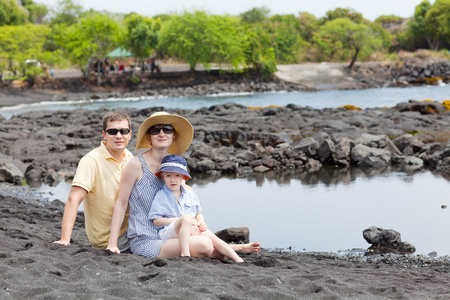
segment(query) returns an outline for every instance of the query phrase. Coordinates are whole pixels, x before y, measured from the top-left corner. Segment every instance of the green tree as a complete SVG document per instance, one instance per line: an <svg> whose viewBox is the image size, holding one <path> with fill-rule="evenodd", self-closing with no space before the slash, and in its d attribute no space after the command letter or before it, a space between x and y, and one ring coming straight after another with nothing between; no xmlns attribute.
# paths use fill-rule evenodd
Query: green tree
<svg viewBox="0 0 450 300"><path fill-rule="evenodd" d="M272 43L277 61L283 63L298 63L301 53L306 45L304 41L301 37L299 27L300 27L299 20L292 14L288 15L276 15L271 17L266 27L266 29L272 37Z"/></svg>
<svg viewBox="0 0 450 300"><path fill-rule="evenodd" d="M22 25L27 23L28 16L28 12L23 6L18 4L15 0L0 0L0 26L9 25Z"/></svg>
<svg viewBox="0 0 450 300"><path fill-rule="evenodd" d="M260 73L264 75L268 75L273 73L277 71L274 50L271 46L272 42L271 37L261 26L256 26L253 24L248 24L243 28L244 36L242 43L243 51L244 51L245 63L248 67L252 67L257 74Z"/></svg>
<svg viewBox="0 0 450 300"><path fill-rule="evenodd" d="M416 6L414 16L408 23L408 36L411 36L412 40L416 43L417 46L425 45L427 42L426 38L430 34L429 32L430 28L426 24L425 17L426 13L430 10L432 6L428 0L424 0L420 4Z"/></svg>
<svg viewBox="0 0 450 300"><path fill-rule="evenodd" d="M320 28L315 40L324 52L332 57L339 57L344 60L351 58L351 62L348 68L352 68L359 55L364 58L383 46L383 40L376 31L383 29L375 28L362 24L357 24L346 18L339 18L328 22Z"/></svg>
<svg viewBox="0 0 450 300"><path fill-rule="evenodd" d="M159 19L153 19L141 16L135 13L132 13L126 17L124 21L125 25L125 33L123 39L123 46L135 54L135 66L137 60L142 67L142 60L147 57L149 57L156 48L159 40L159 30L161 25Z"/></svg>
<svg viewBox="0 0 450 300"><path fill-rule="evenodd" d="M44 58L49 56L49 53L43 50L44 43L50 31L48 27L44 25L37 25L27 24L29 25L11 26L3 26L0 31L0 61L7 61L6 69L12 72L16 77L20 74L27 77L32 70L28 68L25 62L26 59L36 59L40 61Z"/></svg>
<svg viewBox="0 0 450 300"><path fill-rule="evenodd" d="M239 19L227 16L208 16L205 12L201 11L190 12L186 11L183 15L175 15L168 21L162 24L160 35L160 47L170 55L178 57L185 60L189 65L192 72L197 63L202 63L206 68L210 68L210 64L215 61L221 63L231 64L237 69L240 62L244 62L244 55L240 45L242 35L239 28Z"/></svg>
<svg viewBox="0 0 450 300"><path fill-rule="evenodd" d="M298 26L300 35L303 39L304 40L308 42L311 42L314 35L317 31L319 27L319 22L315 16L307 12L301 12L299 13L298 22Z"/></svg>
<svg viewBox="0 0 450 300"><path fill-rule="evenodd" d="M85 12L82 6L71 0L58 0L56 9L52 12L52 16L50 19L50 25L55 26L53 25L59 24L72 25L77 23L79 19L85 15Z"/></svg>
<svg viewBox="0 0 450 300"><path fill-rule="evenodd" d="M43 24L45 16L49 13L49 11L48 7L44 4L40 4L36 3L32 0L22 0L21 2L23 7L25 7L28 11L29 15L28 17L29 21L35 24Z"/></svg>
<svg viewBox="0 0 450 300"><path fill-rule="evenodd" d="M240 14L240 16L243 22L246 23L252 24L262 22L268 20L270 12L270 9L267 8L263 6L264 7L256 8L258 7L252 8L252 9Z"/></svg>
<svg viewBox="0 0 450 300"><path fill-rule="evenodd" d="M433 6L426 12L425 17L425 23L427 35L426 34L426 39L431 50L438 50L442 45L446 46L450 45L450 0L436 0Z"/></svg>
<svg viewBox="0 0 450 300"><path fill-rule="evenodd" d="M87 17L80 19L78 23L67 27L61 34L56 37L58 42L63 48L68 58L72 64L84 70L91 58L95 58L101 61L103 61L107 53L116 46L117 46L120 35L120 29L117 23L112 18L107 15L101 14L91 14ZM99 85L101 82L101 72L97 69L98 78L97 79Z"/></svg>
<svg viewBox="0 0 450 300"><path fill-rule="evenodd" d="M340 18L347 18L358 24L363 23L364 19L361 13L357 12L353 9L349 8L336 8L335 10L331 10L326 13L325 17L324 17L320 19L320 23L323 25L327 22Z"/></svg>

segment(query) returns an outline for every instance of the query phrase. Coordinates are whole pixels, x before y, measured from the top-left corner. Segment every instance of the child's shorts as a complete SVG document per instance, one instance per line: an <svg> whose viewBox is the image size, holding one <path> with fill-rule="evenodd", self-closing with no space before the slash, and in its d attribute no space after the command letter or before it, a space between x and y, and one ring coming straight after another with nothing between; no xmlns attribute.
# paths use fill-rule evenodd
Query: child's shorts
<svg viewBox="0 0 450 300"><path fill-rule="evenodd" d="M174 226L174 221L167 226L160 230L159 233L160 239L165 240L172 238L177 238L178 236L175 231Z"/></svg>

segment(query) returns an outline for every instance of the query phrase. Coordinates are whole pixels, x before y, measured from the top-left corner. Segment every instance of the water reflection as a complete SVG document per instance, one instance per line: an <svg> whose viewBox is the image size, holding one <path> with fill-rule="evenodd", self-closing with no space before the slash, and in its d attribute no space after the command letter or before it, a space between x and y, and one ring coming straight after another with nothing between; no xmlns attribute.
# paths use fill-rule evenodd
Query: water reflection
<svg viewBox="0 0 450 300"><path fill-rule="evenodd" d="M341 168L329 167L325 166L317 170L310 171L306 170L273 170L263 173L252 173L244 175L225 175L203 174L193 174L193 178L189 180L188 184L195 184L201 186L218 181L223 178L234 179L245 179L249 181L255 182L257 187L263 187L265 182L274 182L281 186L286 185L290 185L293 180L298 180L304 185L312 188L318 185L332 186L341 184L346 185L350 184L358 178L368 179L393 173L393 172L405 174L403 178L406 182L411 181L414 175L430 171L423 168L414 168L393 166L389 166L385 168L377 169L364 169L356 167ZM434 174L437 176L444 176L444 174Z"/></svg>

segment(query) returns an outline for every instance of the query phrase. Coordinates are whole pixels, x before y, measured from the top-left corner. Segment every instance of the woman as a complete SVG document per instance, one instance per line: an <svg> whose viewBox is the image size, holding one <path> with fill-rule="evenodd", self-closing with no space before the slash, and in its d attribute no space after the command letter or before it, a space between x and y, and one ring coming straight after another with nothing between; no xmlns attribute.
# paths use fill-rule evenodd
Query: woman
<svg viewBox="0 0 450 300"><path fill-rule="evenodd" d="M129 203L129 217L128 236L131 252L142 256L167 258L181 255L178 239L169 239L164 241L160 239L157 229L148 217L150 208L155 195L164 185L163 180L153 174L158 172L162 160L168 153L182 155L189 147L193 138L193 129L188 120L180 116L157 111L143 122L138 131L136 145L136 150L143 148L150 148L146 152L128 162L122 173L119 190L119 195L115 207L112 219L110 238L107 249L117 253L121 253L117 247L117 241L120 227ZM214 249L210 238L203 236L191 236L189 243L191 257L209 257L214 258L219 257ZM259 242L249 244L232 246L233 249L251 252L259 252Z"/></svg>

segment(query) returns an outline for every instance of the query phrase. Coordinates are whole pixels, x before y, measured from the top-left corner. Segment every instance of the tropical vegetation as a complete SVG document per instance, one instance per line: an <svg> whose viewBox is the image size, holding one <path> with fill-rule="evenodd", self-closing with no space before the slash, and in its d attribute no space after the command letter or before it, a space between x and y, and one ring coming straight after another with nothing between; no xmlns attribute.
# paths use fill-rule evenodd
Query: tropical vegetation
<svg viewBox="0 0 450 300"><path fill-rule="evenodd" d="M147 58L174 59L187 63L192 72L199 63L208 68L213 66L238 72L247 71L268 74L275 72L277 64L291 64L307 62L347 62L351 68L357 60L392 59L401 51L413 52L419 49L426 49L447 54L450 47L450 0L423 1L416 7L414 15L406 19L393 15L381 16L372 22L364 18L362 14L349 8L338 8L319 18L305 11L286 15L271 15L270 10L264 7L256 7L237 16L210 14L204 11L188 11L166 15L144 16L137 13L121 14L102 11L86 10L74 0L59 0L57 7L52 9L33 0L0 0L0 80L5 72L15 78L25 78L36 75L41 69L25 61L40 61L47 67L57 67L72 66L84 70L92 58L104 60L109 52L119 47L134 53L135 65L142 65Z"/></svg>

